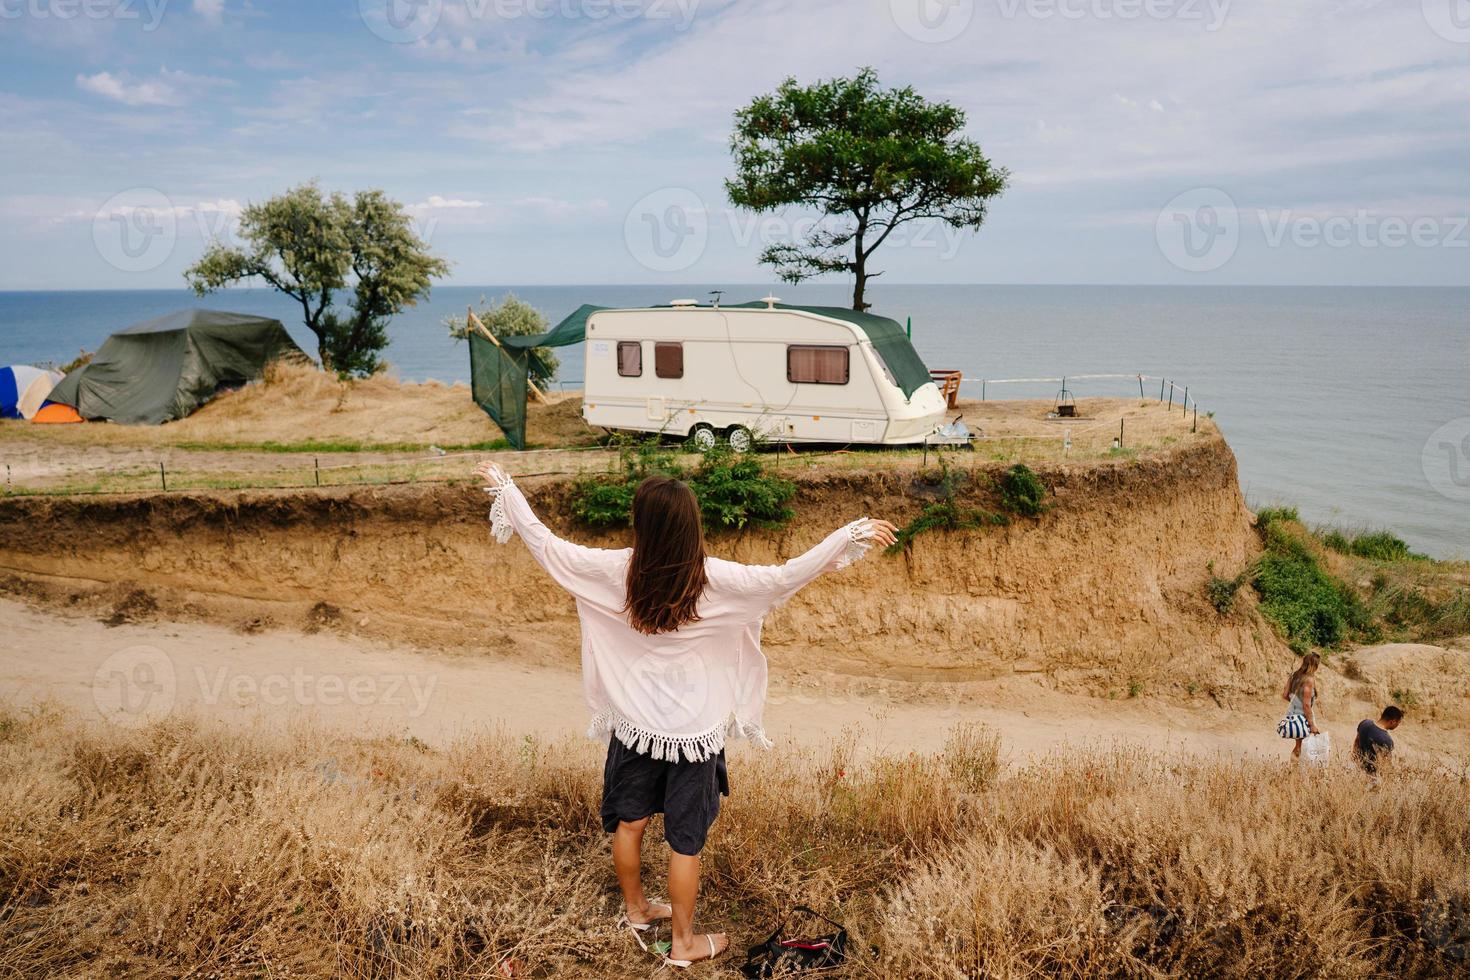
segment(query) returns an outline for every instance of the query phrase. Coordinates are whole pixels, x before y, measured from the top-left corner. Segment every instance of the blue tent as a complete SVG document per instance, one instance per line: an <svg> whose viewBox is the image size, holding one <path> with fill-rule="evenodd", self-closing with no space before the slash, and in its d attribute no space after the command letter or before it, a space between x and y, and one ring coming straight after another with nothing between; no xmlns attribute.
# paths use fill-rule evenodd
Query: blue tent
<svg viewBox="0 0 1470 980"><path fill-rule="evenodd" d="M63 377L58 373L30 366L14 365L0 368L0 418L29 419L40 409L57 382Z"/></svg>

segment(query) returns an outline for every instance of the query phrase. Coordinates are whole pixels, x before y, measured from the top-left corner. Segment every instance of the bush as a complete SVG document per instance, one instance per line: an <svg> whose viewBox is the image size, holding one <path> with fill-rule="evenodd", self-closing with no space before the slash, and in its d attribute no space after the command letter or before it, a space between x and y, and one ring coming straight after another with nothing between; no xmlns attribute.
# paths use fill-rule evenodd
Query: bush
<svg viewBox="0 0 1470 980"><path fill-rule="evenodd" d="M1261 597L1261 611L1281 632L1294 649L1304 650L1312 646L1333 647L1344 641L1353 630L1369 630L1372 621L1363 603L1351 588L1325 571L1315 555L1301 538L1270 522L1266 525L1267 551L1258 561L1252 581Z"/></svg>
<svg viewBox="0 0 1470 980"><path fill-rule="evenodd" d="M1297 508L1281 506L1263 508L1256 513L1257 527L1264 532L1272 523L1284 521L1289 522L1300 522Z"/></svg>
<svg viewBox="0 0 1470 980"><path fill-rule="evenodd" d="M1018 463L1001 476L999 483L1002 506L1011 512L1021 516L1034 517L1043 513L1046 508L1044 499L1048 491L1039 478L1027 466Z"/></svg>
<svg viewBox="0 0 1470 980"><path fill-rule="evenodd" d="M742 528L749 524L764 527L778 526L793 518L794 512L786 503L795 495L796 485L790 481L765 473L761 460L753 453L737 454L725 445L718 445L705 454L689 482L699 500L706 526Z"/></svg>
<svg viewBox="0 0 1470 980"><path fill-rule="evenodd" d="M674 453L655 437L622 441L618 446L621 474L580 480L572 491L571 510L580 522L595 526L631 526L632 502L638 485L649 476L660 475L685 480L697 496L707 528L742 528L750 524L763 527L779 526L794 517L794 512L787 504L797 491L793 482L766 473L760 458L753 454L736 454L726 446L719 446L704 455L699 466L690 474L683 469Z"/></svg>
<svg viewBox="0 0 1470 980"><path fill-rule="evenodd" d="M1228 613L1232 609L1240 588L1251 576L1251 570L1247 569L1235 577L1225 578L1212 574L1207 582L1206 589L1207 597L1214 608L1222 615Z"/></svg>
<svg viewBox="0 0 1470 980"><path fill-rule="evenodd" d="M1387 530L1359 534L1352 539L1349 546L1349 552L1356 556L1379 561L1401 561L1414 559L1420 557L1412 552L1405 542Z"/></svg>

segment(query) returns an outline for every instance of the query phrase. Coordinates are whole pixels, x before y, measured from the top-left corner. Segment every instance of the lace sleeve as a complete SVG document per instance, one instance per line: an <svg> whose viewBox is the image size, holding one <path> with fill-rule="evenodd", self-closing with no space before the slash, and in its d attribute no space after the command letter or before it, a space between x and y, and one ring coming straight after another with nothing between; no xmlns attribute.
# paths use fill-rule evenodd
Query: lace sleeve
<svg viewBox="0 0 1470 980"><path fill-rule="evenodd" d="M510 478L506 477L505 481L498 487L484 487L485 492L494 499L489 514L489 518L493 537L498 544L507 544L513 535L514 529L507 515L503 498L502 492L515 486Z"/></svg>
<svg viewBox="0 0 1470 980"><path fill-rule="evenodd" d="M845 568L866 556L871 547L871 541L874 534L871 522L866 516L848 524L845 528L848 539L846 546L836 565L839 570Z"/></svg>

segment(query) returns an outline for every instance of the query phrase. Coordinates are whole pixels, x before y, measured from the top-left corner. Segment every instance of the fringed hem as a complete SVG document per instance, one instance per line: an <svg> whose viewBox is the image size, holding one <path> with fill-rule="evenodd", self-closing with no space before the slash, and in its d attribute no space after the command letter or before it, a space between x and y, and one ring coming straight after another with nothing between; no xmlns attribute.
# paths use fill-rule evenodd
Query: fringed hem
<svg viewBox="0 0 1470 980"><path fill-rule="evenodd" d="M493 501L489 514L492 532L495 541L500 544L507 544L513 535L514 530L505 512L501 491L513 485L509 479L499 487L485 487L485 492L493 497Z"/></svg>
<svg viewBox="0 0 1470 980"><path fill-rule="evenodd" d="M631 722L611 709L607 709L593 716L587 732L589 738L600 740L611 735L629 749L657 760L675 762L683 761L702 762L712 758L724 749L727 736L741 737L764 749L772 748L773 744L760 726L743 723L733 716L728 722L697 736L670 736L651 732Z"/></svg>

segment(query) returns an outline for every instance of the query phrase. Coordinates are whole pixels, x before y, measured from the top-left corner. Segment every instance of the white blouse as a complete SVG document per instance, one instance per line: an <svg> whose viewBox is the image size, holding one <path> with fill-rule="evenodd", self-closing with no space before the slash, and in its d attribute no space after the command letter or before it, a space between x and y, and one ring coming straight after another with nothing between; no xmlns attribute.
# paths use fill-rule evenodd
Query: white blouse
<svg viewBox="0 0 1470 980"><path fill-rule="evenodd" d="M650 635L633 630L623 609L631 548L613 550L584 547L558 538L538 520L519 488L510 482L487 491L496 497L491 513L493 535L502 544L518 533L538 563L575 599L581 625L584 693L593 717L587 735L604 740L610 732L629 748L660 760L704 761L723 750L727 736L744 737L761 746L772 746L761 727L767 687L767 663L760 647L761 618L823 572L842 568L866 554L873 532L866 517L838 529L813 548L780 566L745 565L709 556L706 561L707 585L697 607L699 618L672 632Z"/></svg>

